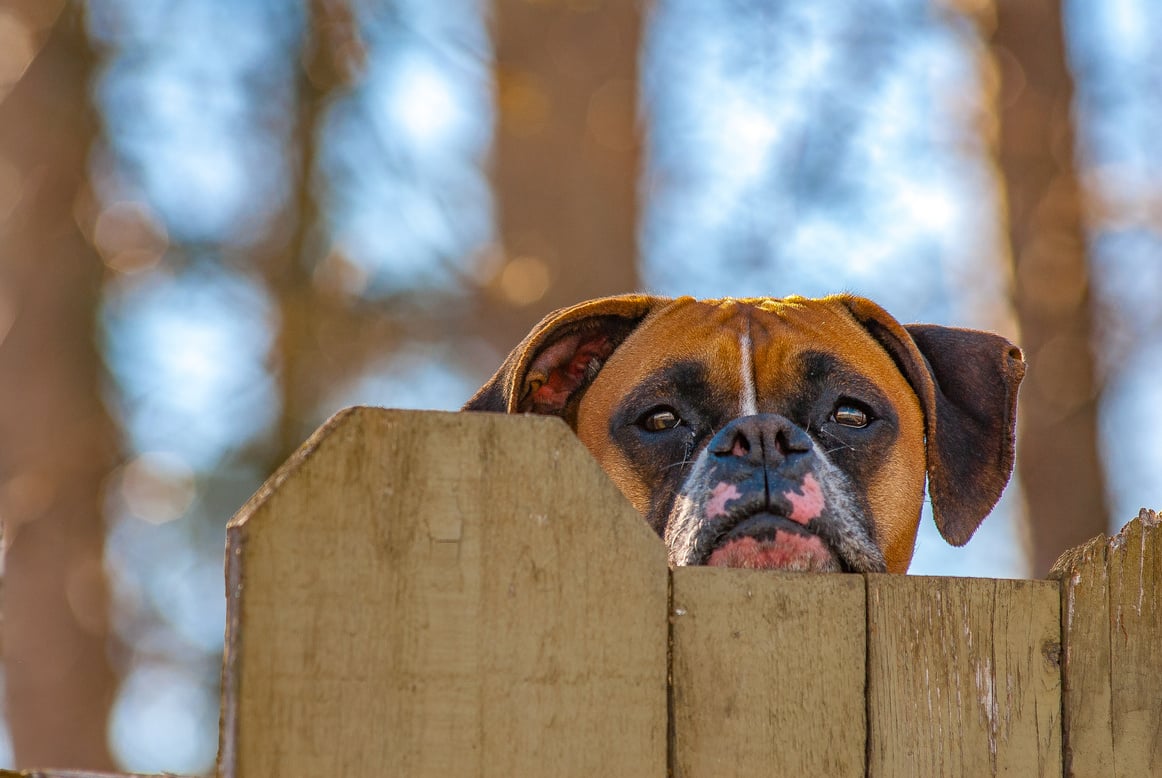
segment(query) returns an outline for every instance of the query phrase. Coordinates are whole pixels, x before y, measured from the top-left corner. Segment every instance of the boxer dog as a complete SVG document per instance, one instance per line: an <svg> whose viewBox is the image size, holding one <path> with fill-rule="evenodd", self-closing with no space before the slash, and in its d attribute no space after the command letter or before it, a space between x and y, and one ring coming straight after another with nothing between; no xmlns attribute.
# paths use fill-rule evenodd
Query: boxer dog
<svg viewBox="0 0 1162 778"><path fill-rule="evenodd" d="M671 565L711 565L804 571L905 572L911 561L927 481L935 519L942 536L953 545L964 545L997 501L1012 471L1016 396L1025 369L1020 349L993 333L923 324L901 325L874 302L853 296L703 300L630 295L588 301L550 314L514 349L495 374L463 409L561 416L666 544Z"/></svg>

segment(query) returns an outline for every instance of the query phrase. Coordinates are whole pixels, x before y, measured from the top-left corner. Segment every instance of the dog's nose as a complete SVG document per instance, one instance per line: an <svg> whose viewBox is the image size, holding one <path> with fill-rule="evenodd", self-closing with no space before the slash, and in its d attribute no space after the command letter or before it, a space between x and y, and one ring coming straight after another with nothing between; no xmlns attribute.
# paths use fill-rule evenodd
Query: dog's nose
<svg viewBox="0 0 1162 778"><path fill-rule="evenodd" d="M812 441L806 432L785 417L777 414L758 414L736 419L729 423L714 436L709 445L709 453L721 459L735 458L758 465L762 464L777 465L798 455L806 454L812 450Z"/></svg>

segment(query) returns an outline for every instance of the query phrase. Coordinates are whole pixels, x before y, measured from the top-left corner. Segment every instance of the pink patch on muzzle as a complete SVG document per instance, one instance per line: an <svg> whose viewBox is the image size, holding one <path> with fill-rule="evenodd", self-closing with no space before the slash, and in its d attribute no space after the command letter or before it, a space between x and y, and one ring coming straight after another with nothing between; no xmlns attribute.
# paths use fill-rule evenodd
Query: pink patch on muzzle
<svg viewBox="0 0 1162 778"><path fill-rule="evenodd" d="M820 485L811 473L807 473L803 478L801 491L788 490L783 496L791 503L792 510L788 518L797 523L804 525L821 515L824 507L824 499Z"/></svg>
<svg viewBox="0 0 1162 778"><path fill-rule="evenodd" d="M728 542L714 550L707 561L707 565L714 566L753 569L799 571L837 571L841 568L836 558L819 537L792 532L776 531L774 539L761 540L751 537L742 537Z"/></svg>
<svg viewBox="0 0 1162 778"><path fill-rule="evenodd" d="M706 504L706 516L711 519L723 516L727 513L726 506L727 501L739 499L742 495L736 485L721 482L712 489L710 498Z"/></svg>

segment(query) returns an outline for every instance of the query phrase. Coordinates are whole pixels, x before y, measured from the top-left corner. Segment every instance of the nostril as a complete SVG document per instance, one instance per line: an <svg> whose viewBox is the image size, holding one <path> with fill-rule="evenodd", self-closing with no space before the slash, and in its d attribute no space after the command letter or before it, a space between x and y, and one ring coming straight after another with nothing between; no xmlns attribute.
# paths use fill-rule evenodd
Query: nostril
<svg viewBox="0 0 1162 778"><path fill-rule="evenodd" d="M780 430L777 439L779 442L779 447L784 454L800 451L804 451L803 442L797 435L788 430Z"/></svg>
<svg viewBox="0 0 1162 778"><path fill-rule="evenodd" d="M809 437L805 434L795 429L785 427L778 430L776 434L776 447L785 455L792 453L799 453L809 451L811 446Z"/></svg>
<svg viewBox="0 0 1162 778"><path fill-rule="evenodd" d="M711 453L723 457L744 457L750 453L752 446L745 431L735 429L732 434L726 431L711 446Z"/></svg>
<svg viewBox="0 0 1162 778"><path fill-rule="evenodd" d="M797 459L810 454L815 445L809 434L786 418L775 414L760 414L733 420L717 432L708 444L707 453L725 467L745 466L750 467L761 465L775 467L782 466L785 460Z"/></svg>

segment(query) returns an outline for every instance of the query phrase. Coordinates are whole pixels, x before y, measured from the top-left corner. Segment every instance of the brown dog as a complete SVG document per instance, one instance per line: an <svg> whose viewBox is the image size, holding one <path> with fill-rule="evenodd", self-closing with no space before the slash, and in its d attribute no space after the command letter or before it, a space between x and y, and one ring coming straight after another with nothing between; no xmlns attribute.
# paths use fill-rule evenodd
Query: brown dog
<svg viewBox="0 0 1162 778"><path fill-rule="evenodd" d="M465 406L465 410L550 414L563 417L613 480L665 542L673 565L705 564L793 570L905 572L911 561L927 476L935 519L944 538L956 546L966 542L999 498L1012 469L1016 394L1025 368L1019 348L991 333L929 325L901 325L872 301L852 296L703 300L630 295L589 301L548 315Z"/></svg>

